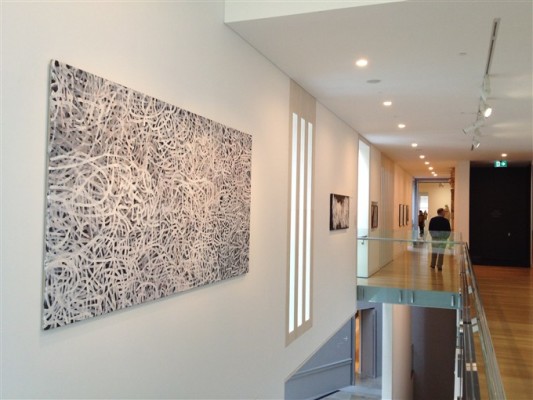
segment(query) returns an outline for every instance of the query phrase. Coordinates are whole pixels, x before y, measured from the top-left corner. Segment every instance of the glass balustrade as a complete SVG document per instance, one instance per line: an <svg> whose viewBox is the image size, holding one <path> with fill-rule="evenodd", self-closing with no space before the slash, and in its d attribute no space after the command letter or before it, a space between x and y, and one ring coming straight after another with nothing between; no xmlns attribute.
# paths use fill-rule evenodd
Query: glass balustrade
<svg viewBox="0 0 533 400"><path fill-rule="evenodd" d="M404 230L386 231L376 229L372 230L359 230L357 238L359 246L368 246L365 252L366 260L358 260L358 263L367 263L363 269L358 268L357 285L357 299L361 301L400 304L414 306L456 309L458 314L456 359L457 363L456 397L464 399L506 399L486 319L467 248L458 232L426 232L420 237L418 230L408 231Z"/></svg>

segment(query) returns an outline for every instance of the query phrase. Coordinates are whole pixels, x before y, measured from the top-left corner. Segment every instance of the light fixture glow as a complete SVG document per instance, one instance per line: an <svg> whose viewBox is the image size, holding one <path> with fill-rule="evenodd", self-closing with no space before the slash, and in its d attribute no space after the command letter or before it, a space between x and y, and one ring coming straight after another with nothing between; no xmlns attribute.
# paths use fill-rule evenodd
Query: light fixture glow
<svg viewBox="0 0 533 400"><path fill-rule="evenodd" d="M363 58L361 59L360 59L356 61L356 65L359 67L364 67L368 65L368 60Z"/></svg>
<svg viewBox="0 0 533 400"><path fill-rule="evenodd" d="M398 128L402 129L406 127L406 125L402 123L400 123L399 125L398 123Z"/></svg>
<svg viewBox="0 0 533 400"><path fill-rule="evenodd" d="M392 105L392 101L384 101L383 104L384 106L388 107Z"/></svg>
<svg viewBox="0 0 533 400"><path fill-rule="evenodd" d="M418 144L413 142L411 145L411 147L415 148L419 145Z"/></svg>
<svg viewBox="0 0 533 400"><path fill-rule="evenodd" d="M501 157L505 157L503 158L507 157L507 153L503 153L502 152Z"/></svg>
<svg viewBox="0 0 533 400"><path fill-rule="evenodd" d="M424 159L425 157L425 155L420 155L419 157L420 159Z"/></svg>
<svg viewBox="0 0 533 400"><path fill-rule="evenodd" d="M434 168L430 166L428 169L431 171L433 171Z"/></svg>
<svg viewBox="0 0 533 400"><path fill-rule="evenodd" d="M487 118L491 116L492 112L493 111L491 106L490 106L482 99L481 98L480 105L480 111L485 118Z"/></svg>
<svg viewBox="0 0 533 400"><path fill-rule="evenodd" d="M471 151L473 151L478 148L479 148L480 144L479 140L475 137L474 136L471 147Z"/></svg>
<svg viewBox="0 0 533 400"><path fill-rule="evenodd" d="M425 165L429 165L431 163L429 161L425 161L424 163Z"/></svg>

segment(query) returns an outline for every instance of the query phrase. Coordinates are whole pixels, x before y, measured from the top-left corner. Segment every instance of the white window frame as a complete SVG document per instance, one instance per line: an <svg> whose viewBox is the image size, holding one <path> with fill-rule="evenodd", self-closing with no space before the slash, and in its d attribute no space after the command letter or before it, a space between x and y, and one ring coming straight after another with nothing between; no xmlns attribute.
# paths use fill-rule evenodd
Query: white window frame
<svg viewBox="0 0 533 400"><path fill-rule="evenodd" d="M291 81L290 122L290 183L289 222L289 247L287 285L287 325L286 336L288 345L312 326L312 269L313 256L312 252L313 202L313 172L316 100L295 83Z"/></svg>

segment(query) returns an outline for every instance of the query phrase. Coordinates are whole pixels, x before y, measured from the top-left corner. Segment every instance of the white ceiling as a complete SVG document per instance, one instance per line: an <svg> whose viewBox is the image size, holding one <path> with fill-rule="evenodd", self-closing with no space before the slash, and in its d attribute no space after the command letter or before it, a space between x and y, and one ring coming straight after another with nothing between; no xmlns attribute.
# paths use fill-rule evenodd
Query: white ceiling
<svg viewBox="0 0 533 400"><path fill-rule="evenodd" d="M432 176L418 155L424 154L440 177L449 177L450 170L458 160L482 161L489 163L501 158L501 152L508 153L509 164L520 161L533 161L533 43L533 1L488 1L418 0L235 22L228 24L240 35L345 122L413 176L421 178ZM472 135L465 135L461 130L475 122L489 51L494 18L500 19L489 75L492 89L487 101L494 107L493 114L481 129L480 147L471 152ZM360 57L368 58L370 64L362 70L353 64ZM392 100L392 107L383 107L383 100ZM407 124L403 130L397 127L399 122ZM411 148L412 141L418 143L418 149ZM380 83L367 83L378 78Z"/></svg>

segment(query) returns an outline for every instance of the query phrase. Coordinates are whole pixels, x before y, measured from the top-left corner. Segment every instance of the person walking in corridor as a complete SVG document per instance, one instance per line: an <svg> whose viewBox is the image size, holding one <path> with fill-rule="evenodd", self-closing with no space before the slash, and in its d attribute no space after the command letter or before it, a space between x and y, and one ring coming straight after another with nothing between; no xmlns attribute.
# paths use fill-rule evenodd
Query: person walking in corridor
<svg viewBox="0 0 533 400"><path fill-rule="evenodd" d="M418 224L420 237L423 237L424 235L425 220L426 218L422 210L419 210L418 219Z"/></svg>
<svg viewBox="0 0 533 400"><path fill-rule="evenodd" d="M449 237L451 232L451 228L449 220L444 217L445 210L442 208L437 209L437 216L431 218L428 228L432 241L432 251L430 267L433 268L437 267L440 272L443 266L444 252L446 245L446 241Z"/></svg>

